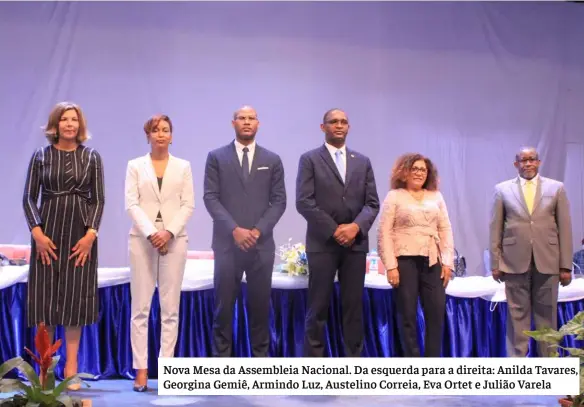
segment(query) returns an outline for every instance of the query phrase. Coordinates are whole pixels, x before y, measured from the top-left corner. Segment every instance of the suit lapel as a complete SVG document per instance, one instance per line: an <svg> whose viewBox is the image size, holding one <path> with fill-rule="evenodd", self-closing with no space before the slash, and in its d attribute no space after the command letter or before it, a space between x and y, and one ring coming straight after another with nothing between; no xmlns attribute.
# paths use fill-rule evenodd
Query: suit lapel
<svg viewBox="0 0 584 407"><path fill-rule="evenodd" d="M544 182L544 178L540 176L539 175L538 179L535 196L533 206L533 213L535 213L542 198L543 194L543 188L545 187Z"/></svg>
<svg viewBox="0 0 584 407"><path fill-rule="evenodd" d="M159 201L161 200L161 196L160 191L158 186L158 182L151 159L150 154L147 154L143 160L143 166L145 174L149 178L151 186L153 189L156 196Z"/></svg>
<svg viewBox="0 0 584 407"><path fill-rule="evenodd" d="M346 167L345 186L345 190L348 186L356 164L356 158L354 154L348 149L346 149Z"/></svg>
<svg viewBox="0 0 584 407"><path fill-rule="evenodd" d="M521 181L519 177L514 181L514 185L512 185L511 189L512 189L515 196L522 207L528 216L531 216L528 209L523 192L523 190L521 186Z"/></svg>
<svg viewBox="0 0 584 407"><path fill-rule="evenodd" d="M236 148L234 143L231 143L227 150L228 150L228 155L230 156L229 158L232 165L233 169L241 183L244 184L242 172L242 168L237 154Z"/></svg>
<svg viewBox="0 0 584 407"><path fill-rule="evenodd" d="M252 182L257 172L258 164L258 157L261 153L262 148L256 144L253 159L251 163L251 167L250 172L248 179L248 184Z"/></svg>
<svg viewBox="0 0 584 407"><path fill-rule="evenodd" d="M165 170L164 177L160 191L160 194L161 198L165 196L168 191L168 185L173 183L169 182L171 179L177 172L175 168L176 161L174 157L173 156L169 154L169 158L166 169Z"/></svg>
<svg viewBox="0 0 584 407"><path fill-rule="evenodd" d="M325 162L330 168L333 172L340 183L343 184L343 181L341 176L327 148L323 145L321 148L320 153L321 156Z"/></svg>

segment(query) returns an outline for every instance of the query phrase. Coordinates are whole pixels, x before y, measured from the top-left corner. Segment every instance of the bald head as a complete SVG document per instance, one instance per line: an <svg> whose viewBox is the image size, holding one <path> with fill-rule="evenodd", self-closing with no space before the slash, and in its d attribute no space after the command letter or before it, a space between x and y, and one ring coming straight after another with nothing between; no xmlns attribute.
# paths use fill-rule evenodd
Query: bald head
<svg viewBox="0 0 584 407"><path fill-rule="evenodd" d="M235 131L237 140L244 145L248 145L254 141L259 126L259 122L256 110L252 106L245 105L234 111L232 124Z"/></svg>
<svg viewBox="0 0 584 407"><path fill-rule="evenodd" d="M256 117L257 119L257 113L255 109L252 106L248 105L243 105L233 113L233 120L236 120L238 116L242 115L252 115Z"/></svg>

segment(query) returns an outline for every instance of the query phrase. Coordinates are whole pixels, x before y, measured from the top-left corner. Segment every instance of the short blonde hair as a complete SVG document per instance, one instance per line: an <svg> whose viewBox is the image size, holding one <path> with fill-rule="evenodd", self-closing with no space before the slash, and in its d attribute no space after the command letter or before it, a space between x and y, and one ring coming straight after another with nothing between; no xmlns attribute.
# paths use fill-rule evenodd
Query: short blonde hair
<svg viewBox="0 0 584 407"><path fill-rule="evenodd" d="M59 123L63 114L67 111L71 110L75 110L77 114L79 123L79 127L77 135L77 142L81 144L91 138L87 130L86 119L81 109L77 104L70 102L61 102L56 104L50 113L47 124L43 129L46 137L50 144L57 144L59 136L58 133Z"/></svg>

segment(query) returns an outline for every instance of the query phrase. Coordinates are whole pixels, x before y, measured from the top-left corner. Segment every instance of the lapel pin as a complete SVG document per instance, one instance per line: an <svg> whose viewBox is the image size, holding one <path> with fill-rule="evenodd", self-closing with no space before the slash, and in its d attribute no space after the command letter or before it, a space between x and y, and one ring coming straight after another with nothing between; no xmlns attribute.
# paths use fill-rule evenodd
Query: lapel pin
<svg viewBox="0 0 584 407"><path fill-rule="evenodd" d="M352 153L351 156L353 159L355 157Z"/></svg>

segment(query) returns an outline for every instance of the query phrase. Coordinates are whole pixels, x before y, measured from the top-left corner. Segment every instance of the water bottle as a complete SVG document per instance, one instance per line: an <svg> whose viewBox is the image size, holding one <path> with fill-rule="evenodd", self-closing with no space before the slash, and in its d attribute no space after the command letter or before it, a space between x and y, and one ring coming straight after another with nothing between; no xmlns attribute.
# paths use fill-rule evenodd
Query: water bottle
<svg viewBox="0 0 584 407"><path fill-rule="evenodd" d="M368 254L367 259L367 273L373 274L377 274L379 270L379 257L376 249L374 249Z"/></svg>

